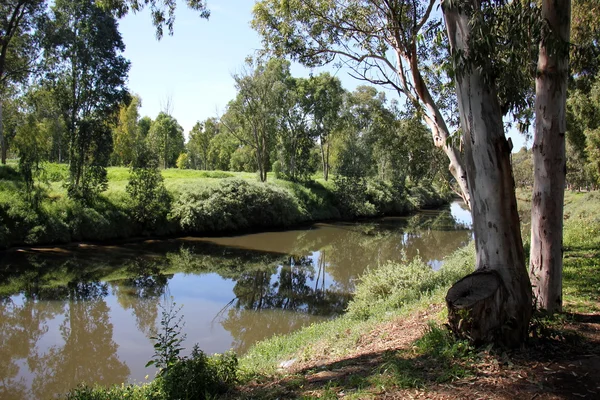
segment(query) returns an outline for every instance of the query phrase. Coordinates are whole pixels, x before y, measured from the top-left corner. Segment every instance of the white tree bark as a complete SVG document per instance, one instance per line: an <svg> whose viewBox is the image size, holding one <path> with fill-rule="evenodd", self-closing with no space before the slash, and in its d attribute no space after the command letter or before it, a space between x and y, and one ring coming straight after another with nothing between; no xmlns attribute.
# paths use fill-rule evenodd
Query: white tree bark
<svg viewBox="0 0 600 400"><path fill-rule="evenodd" d="M536 307L552 313L561 311L562 305L563 208L566 170L565 138L566 128L566 103L568 72L568 49L564 48L569 41L570 29L571 0L542 0L542 19L547 22L553 35L546 42L540 45L536 83L536 124L533 147L534 163L534 184L532 202L530 266L530 275Z"/></svg>
<svg viewBox="0 0 600 400"><path fill-rule="evenodd" d="M487 271L500 277L502 296L486 296L502 302L496 305L498 312L484 312L470 317L480 320L474 324L489 327L477 340L499 342L509 346L517 346L526 339L531 315L531 288L525 264L510 158L510 147L504 133L501 110L495 88L485 81L481 71L485 71L486 66L474 66L464 71L458 69L456 83L461 125L464 133L465 153L465 165L467 172L476 249L476 271L479 278ZM468 56L469 51L468 40L470 29L468 12L445 6L444 13L449 39L453 53L461 51ZM450 312L454 305L447 296ZM469 292L464 293L468 298Z"/></svg>

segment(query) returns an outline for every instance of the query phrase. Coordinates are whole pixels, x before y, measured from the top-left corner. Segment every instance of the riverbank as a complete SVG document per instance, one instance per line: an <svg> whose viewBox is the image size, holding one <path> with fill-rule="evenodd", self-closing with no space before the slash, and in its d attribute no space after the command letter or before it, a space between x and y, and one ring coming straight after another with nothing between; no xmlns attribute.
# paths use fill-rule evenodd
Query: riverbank
<svg viewBox="0 0 600 400"><path fill-rule="evenodd" d="M257 183L254 174L216 171L170 170L161 171L167 192L161 201L148 200L142 196L136 200L126 190L131 175L126 168L108 168L108 190L92 203L75 202L67 197L64 185L67 174L66 165L49 165L47 169L46 184L39 187L34 199L26 196L22 178L16 170L9 166L0 166L0 249L18 246L65 244L73 242L115 242L137 237L171 237L185 235L203 235L226 234L271 229L282 229L320 221L349 220L387 215L404 215L422 208L435 208L447 203L450 195L427 185L398 188L386 182L366 181L365 190L349 193L339 190L331 180L326 182L318 179L304 184L270 178L267 183Z"/></svg>
<svg viewBox="0 0 600 400"><path fill-rule="evenodd" d="M472 267L474 252L472 246L459 250L446 259L440 271L433 272L417 259L405 265L389 264L365 274L356 289L356 294L344 316L332 321L313 325L290 335L280 336L259 343L240 359L236 372L237 383L221 396L226 399L327 398L419 398L442 399L468 398L511 399L553 399L596 398L600 392L600 287L600 193L567 193L565 201L564 264L564 313L552 318L537 316L532 321L530 338L524 349L510 352L496 351L490 348L476 349L451 337L443 326L446 316L443 298L449 286ZM144 386L131 386L124 389L97 390L85 389L72 394L72 398L89 399L122 398L125 389L134 399L161 398L160 380ZM525 219L529 207L527 195L522 191L519 195L521 214Z"/></svg>
<svg viewBox="0 0 600 400"><path fill-rule="evenodd" d="M447 320L443 297L451 283L422 291L416 300L403 302L403 307L376 307L364 321L341 323L337 321L326 327L311 327L289 337L273 339L259 344L241 361L248 380L229 394L227 398L416 398L439 399L470 398L503 399L555 399L596 398L600 393L600 234L600 193L567 193L565 198L564 267L563 277L564 313L552 318L537 316L532 321L530 339L524 349L510 352L498 352L492 349L476 349L449 336L442 324ZM444 268L456 274L474 260L473 248L460 250L445 261ZM377 275L376 271L366 276L358 289L355 301L378 304L378 298L368 294L361 300L361 293ZM525 219L524 230L528 227L529 196L522 191L519 195L520 212ZM350 316L355 305L350 304ZM320 335L313 335L311 331L319 331Z"/></svg>

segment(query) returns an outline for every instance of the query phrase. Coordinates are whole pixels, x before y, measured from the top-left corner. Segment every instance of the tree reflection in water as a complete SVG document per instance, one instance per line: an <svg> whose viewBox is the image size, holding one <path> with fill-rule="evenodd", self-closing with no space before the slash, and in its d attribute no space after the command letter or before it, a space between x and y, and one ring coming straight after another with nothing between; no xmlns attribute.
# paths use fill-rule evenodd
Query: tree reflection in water
<svg viewBox="0 0 600 400"><path fill-rule="evenodd" d="M131 370L118 357L113 324L129 325L127 318L134 320L141 337L149 337L158 319L160 303L174 274L178 275L172 286L183 289L185 298L199 306L200 313L190 312L189 316L200 318L195 326L200 330L216 320L230 334L233 348L241 354L257 341L275 334L286 334L314 322L343 313L352 295L357 278L369 267L374 268L388 260L401 261L404 253L409 260L417 254L435 268L442 258L470 240L471 233L456 223L449 213L431 212L403 218L388 218L366 223L318 224L309 229L281 232L270 232L232 237L175 239L117 246L89 246L41 251L29 250L0 256L0 398L42 398L66 391L82 381L104 384L120 383L128 379ZM118 316L108 305L118 304L125 312ZM217 315L206 315L206 309L217 310L223 308ZM226 289L204 286L219 284ZM142 365L148 360L132 359ZM208 291L218 299L208 299ZM174 292L175 301L185 304L176 298L180 293ZM228 343L228 337L218 343ZM187 332L192 339L195 332Z"/></svg>
<svg viewBox="0 0 600 400"><path fill-rule="evenodd" d="M108 284L99 282L77 282L45 293L46 299L63 302L64 318L60 324L59 329L64 344L53 346L37 357L33 370L35 374L31 389L34 398L44 398L50 393L64 393L79 383L93 379L93 383L104 385L116 384L125 381L129 375L129 369L117 356L118 345L113 341L113 327L109 315L110 310L104 299L108 292Z"/></svg>
<svg viewBox="0 0 600 400"><path fill-rule="evenodd" d="M280 265L245 273L238 277L233 292L237 297L228 304L232 307L221 311L227 315L220 323L233 337L232 348L242 354L255 342L273 334L285 334L296 330L315 321L314 316L328 317L341 314L346 307L351 294L325 288L324 258L320 263L318 275L315 277L314 259L306 256L292 256Z"/></svg>
<svg viewBox="0 0 600 400"><path fill-rule="evenodd" d="M159 266L152 262L138 258L127 267L126 272L128 278L114 281L110 283L113 295L116 296L118 303L126 310L131 310L136 320L136 327L149 338L153 333L156 327L160 299L165 293L167 287L168 281L174 275L168 275L162 274Z"/></svg>

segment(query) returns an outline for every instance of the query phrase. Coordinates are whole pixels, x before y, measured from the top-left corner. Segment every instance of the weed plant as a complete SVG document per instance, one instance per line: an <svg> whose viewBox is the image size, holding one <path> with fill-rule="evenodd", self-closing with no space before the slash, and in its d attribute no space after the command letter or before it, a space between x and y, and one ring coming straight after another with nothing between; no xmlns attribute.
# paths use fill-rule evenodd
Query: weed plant
<svg viewBox="0 0 600 400"><path fill-rule="evenodd" d="M161 329L151 338L155 340L154 354L151 360L147 363L147 367L153 365L159 368L158 376L150 383L142 385L123 385L106 388L81 385L65 395L67 400L114 400L127 398L137 400L201 400L214 398L227 391L237 383L238 360L233 352L208 357L196 344L188 357L179 355L183 349L181 345L185 337L182 333L183 322L180 314L181 308L170 302L163 309L161 315Z"/></svg>

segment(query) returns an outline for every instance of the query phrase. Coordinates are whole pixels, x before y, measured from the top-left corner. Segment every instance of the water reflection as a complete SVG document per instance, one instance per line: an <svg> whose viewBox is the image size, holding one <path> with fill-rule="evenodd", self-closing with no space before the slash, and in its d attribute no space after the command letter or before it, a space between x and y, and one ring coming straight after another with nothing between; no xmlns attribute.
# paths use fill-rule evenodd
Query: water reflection
<svg viewBox="0 0 600 400"><path fill-rule="evenodd" d="M374 268L385 261L419 256L434 268L439 267L441 259L468 241L471 234L466 228L467 221L459 224L449 212L432 211L405 218L388 218L362 223L316 224L308 229L216 238L187 238L113 246L74 246L62 248L4 252L0 254L0 358L0 399L50 398L54 394L66 391L82 381L109 384L141 379L152 372L143 367L152 354L151 335L156 326L162 301L168 296L184 306L188 350L196 342L208 353L225 351L232 348L242 354L256 341L275 334L286 334L304 326L342 313L351 297L357 277L368 267Z"/></svg>

